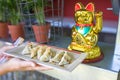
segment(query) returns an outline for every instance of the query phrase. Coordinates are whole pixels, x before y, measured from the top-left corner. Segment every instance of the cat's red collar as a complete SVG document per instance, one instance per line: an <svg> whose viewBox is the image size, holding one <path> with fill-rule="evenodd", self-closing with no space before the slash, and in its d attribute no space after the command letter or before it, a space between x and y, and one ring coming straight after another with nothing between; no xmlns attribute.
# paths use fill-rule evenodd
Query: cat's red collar
<svg viewBox="0 0 120 80"><path fill-rule="evenodd" d="M94 25L92 24L80 24L76 23L76 26L83 27L88 27L86 26L92 27Z"/></svg>

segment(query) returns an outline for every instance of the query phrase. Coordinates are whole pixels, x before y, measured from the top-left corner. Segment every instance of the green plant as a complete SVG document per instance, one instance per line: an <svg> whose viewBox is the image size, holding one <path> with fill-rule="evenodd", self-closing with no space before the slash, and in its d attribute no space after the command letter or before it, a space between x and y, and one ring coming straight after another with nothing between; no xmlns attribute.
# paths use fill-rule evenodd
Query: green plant
<svg viewBox="0 0 120 80"><path fill-rule="evenodd" d="M7 7L6 4L6 0L0 0L0 21L2 22L6 22L7 21L6 18L6 11Z"/></svg>
<svg viewBox="0 0 120 80"><path fill-rule="evenodd" d="M24 8L25 10L28 9L33 11L36 19L37 21L38 26L39 25L44 24L46 23L45 18L44 8L46 5L50 5L48 4L48 0L26 0L28 1L25 0L28 5L25 5Z"/></svg>
<svg viewBox="0 0 120 80"><path fill-rule="evenodd" d="M7 2L7 4L6 4L8 7L8 13L9 11L8 19L12 25L13 23L14 25L19 24L21 15L20 14L20 9L19 4L21 0L6 0Z"/></svg>

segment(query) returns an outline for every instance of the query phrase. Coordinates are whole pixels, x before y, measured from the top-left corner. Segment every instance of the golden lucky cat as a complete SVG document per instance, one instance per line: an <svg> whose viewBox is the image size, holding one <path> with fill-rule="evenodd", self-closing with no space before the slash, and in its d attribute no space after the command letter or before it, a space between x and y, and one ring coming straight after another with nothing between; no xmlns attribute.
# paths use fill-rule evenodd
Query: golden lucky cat
<svg viewBox="0 0 120 80"><path fill-rule="evenodd" d="M92 3L88 3L85 8L82 3L78 2L80 3L76 3L75 6L75 15L74 13L75 23L76 23L72 28L72 40L69 46L68 47L69 50L76 50L81 51L87 54L86 60L87 59L93 59L98 57L102 54L101 53L99 46L97 45L98 39L98 34L102 29L102 14L104 13L100 12L95 12L94 4Z"/></svg>

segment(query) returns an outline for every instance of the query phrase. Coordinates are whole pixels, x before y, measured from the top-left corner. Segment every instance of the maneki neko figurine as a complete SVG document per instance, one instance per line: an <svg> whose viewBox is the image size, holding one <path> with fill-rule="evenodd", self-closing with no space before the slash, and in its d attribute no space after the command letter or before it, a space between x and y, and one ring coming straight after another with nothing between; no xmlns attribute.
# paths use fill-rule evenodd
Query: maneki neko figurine
<svg viewBox="0 0 120 80"><path fill-rule="evenodd" d="M75 23L76 23L72 28L72 41L68 47L69 50L75 50L83 52L87 54L87 55L86 59L89 60L95 59L101 56L101 51L98 45L97 46L98 38L98 34L102 29L102 14L104 13L100 12L95 12L94 4L92 3L88 3L85 8L82 3L78 2L80 3L76 3L75 6L75 15L74 13Z"/></svg>

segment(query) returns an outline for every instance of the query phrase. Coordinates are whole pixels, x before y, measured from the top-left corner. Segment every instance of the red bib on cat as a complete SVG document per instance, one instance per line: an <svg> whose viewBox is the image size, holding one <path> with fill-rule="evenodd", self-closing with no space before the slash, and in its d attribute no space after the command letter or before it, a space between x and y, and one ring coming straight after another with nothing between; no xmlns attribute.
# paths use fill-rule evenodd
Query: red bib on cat
<svg viewBox="0 0 120 80"><path fill-rule="evenodd" d="M94 25L92 24L80 24L76 23L76 26L83 27L89 27L87 26L91 27Z"/></svg>

